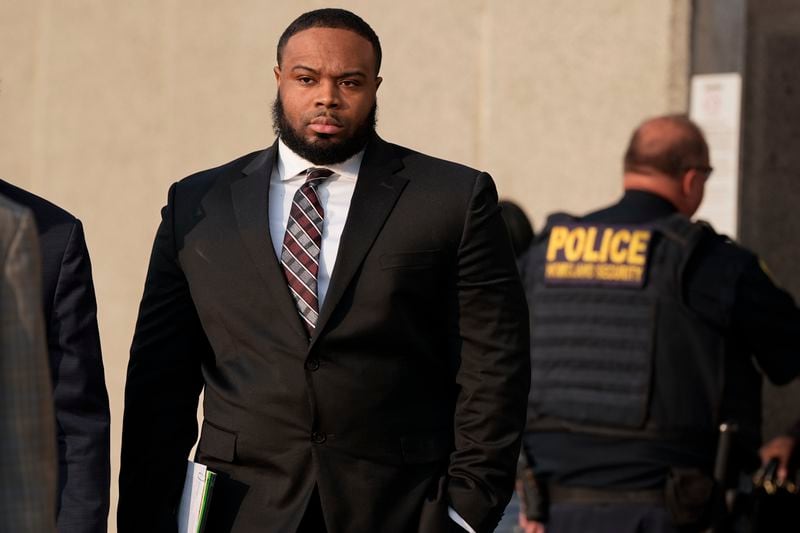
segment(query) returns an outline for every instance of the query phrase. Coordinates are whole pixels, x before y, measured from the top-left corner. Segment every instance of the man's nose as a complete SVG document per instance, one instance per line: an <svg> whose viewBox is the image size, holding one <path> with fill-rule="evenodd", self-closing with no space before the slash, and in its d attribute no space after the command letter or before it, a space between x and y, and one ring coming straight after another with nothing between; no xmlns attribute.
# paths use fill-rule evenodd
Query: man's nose
<svg viewBox="0 0 800 533"><path fill-rule="evenodd" d="M334 81L324 81L319 84L316 101L317 105L329 108L332 107L338 107L340 103L339 85Z"/></svg>

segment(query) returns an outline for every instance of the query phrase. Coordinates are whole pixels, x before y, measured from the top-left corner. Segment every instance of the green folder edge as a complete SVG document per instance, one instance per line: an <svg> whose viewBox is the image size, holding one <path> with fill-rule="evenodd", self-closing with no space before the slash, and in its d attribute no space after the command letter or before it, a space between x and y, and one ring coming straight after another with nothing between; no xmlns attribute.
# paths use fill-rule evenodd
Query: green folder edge
<svg viewBox="0 0 800 533"><path fill-rule="evenodd" d="M214 484L215 479L217 474L211 471L207 471L204 487L198 522L197 533L203 533L205 528L211 494Z"/></svg>

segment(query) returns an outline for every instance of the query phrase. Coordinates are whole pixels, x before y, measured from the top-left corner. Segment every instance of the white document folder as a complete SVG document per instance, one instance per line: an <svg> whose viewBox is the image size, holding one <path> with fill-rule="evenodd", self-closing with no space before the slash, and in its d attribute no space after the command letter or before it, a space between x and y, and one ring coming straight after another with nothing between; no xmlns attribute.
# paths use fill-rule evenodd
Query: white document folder
<svg viewBox="0 0 800 533"><path fill-rule="evenodd" d="M211 495L216 474L208 470L206 466L188 460L186 475L178 512L178 533L202 533L204 527Z"/></svg>

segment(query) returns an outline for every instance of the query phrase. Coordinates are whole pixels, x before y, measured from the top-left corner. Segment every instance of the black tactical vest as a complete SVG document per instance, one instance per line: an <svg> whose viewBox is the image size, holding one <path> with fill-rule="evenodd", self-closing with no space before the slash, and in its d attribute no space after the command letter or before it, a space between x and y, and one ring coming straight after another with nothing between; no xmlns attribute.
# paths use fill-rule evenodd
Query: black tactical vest
<svg viewBox="0 0 800 533"><path fill-rule="evenodd" d="M543 234L531 250L524 272L531 319L531 389L529 399L529 430L557 429L643 438L687 435L715 435L724 414L722 404L726 386L726 330L730 320L728 307L722 306L717 317L699 317L685 304L683 281L687 264L703 238L719 238L710 227L677 214L645 225L617 225L585 222L563 214L551 217ZM756 386L754 395L760 395L760 386Z"/></svg>

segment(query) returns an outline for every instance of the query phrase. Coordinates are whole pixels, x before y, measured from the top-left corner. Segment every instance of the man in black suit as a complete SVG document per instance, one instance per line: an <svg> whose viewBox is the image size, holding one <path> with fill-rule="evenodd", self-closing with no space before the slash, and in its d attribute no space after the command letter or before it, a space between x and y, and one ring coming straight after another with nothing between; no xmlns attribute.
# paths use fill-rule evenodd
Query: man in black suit
<svg viewBox="0 0 800 533"><path fill-rule="evenodd" d="M205 387L203 424L196 459L220 474L212 498L208 530L218 532L400 532L493 531L511 492L529 381L527 310L491 179L487 174L384 142L374 132L380 49L377 36L362 19L345 10L324 9L302 15L289 26L278 43L277 96L273 113L278 139L271 147L173 184L156 238L131 352L126 389L118 523L120 532L176 531L175 516L189 451L197 436L196 411L199 392Z"/></svg>
<svg viewBox="0 0 800 533"><path fill-rule="evenodd" d="M57 528L60 533L104 533L107 529L110 477L109 431L110 417L96 317L96 303L89 258L80 221L64 210L45 200L0 179L0 193L13 201L30 209L33 213L38 229L42 263L42 291L55 411L59 466L57 506Z"/></svg>

